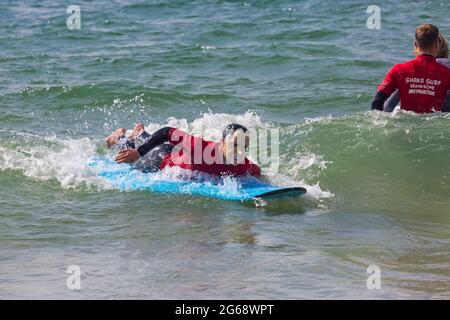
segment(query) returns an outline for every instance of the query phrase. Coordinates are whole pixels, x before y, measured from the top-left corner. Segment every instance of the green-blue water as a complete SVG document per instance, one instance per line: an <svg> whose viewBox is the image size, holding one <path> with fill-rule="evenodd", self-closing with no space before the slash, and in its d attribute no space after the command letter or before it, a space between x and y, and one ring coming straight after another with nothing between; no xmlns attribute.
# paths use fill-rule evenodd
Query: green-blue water
<svg viewBox="0 0 450 320"><path fill-rule="evenodd" d="M381 4L381 31L366 28L367 1L126 1L76 1L81 9L81 30L67 30L67 1L4 1L0 3L0 298L356 298L450 298L450 116L442 115L381 114L367 111L377 84L393 64L411 58L414 27L423 21L437 24L444 35L450 36L449 1L386 1ZM130 128L136 121L142 121L150 131L168 123L194 133L220 129L228 122L237 121L251 128L280 129L280 172L269 179L308 186L309 197L259 206L187 196L115 191L85 165L90 156L108 153L102 143L104 136L119 126ZM66 286L68 265L79 265L82 275L81 291L70 291ZM378 265L381 270L381 290L368 290L366 285L368 265Z"/></svg>

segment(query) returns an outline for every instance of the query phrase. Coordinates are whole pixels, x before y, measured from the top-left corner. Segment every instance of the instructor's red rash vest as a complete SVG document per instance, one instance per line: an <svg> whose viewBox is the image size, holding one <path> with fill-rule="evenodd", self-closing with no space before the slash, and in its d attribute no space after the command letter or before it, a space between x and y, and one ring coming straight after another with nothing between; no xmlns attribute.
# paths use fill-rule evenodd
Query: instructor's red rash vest
<svg viewBox="0 0 450 320"><path fill-rule="evenodd" d="M236 175L234 176L245 175L260 176L260 167L246 158L242 163L235 165L231 165L217 162L215 155L218 150L219 144L209 141L204 140L200 137L196 137L188 134L184 131L173 128L169 131L168 137L168 141L175 146L172 152L164 158L160 166L161 170L167 167L177 166L189 170L195 170L215 175ZM221 155L216 158L222 159Z"/></svg>
<svg viewBox="0 0 450 320"><path fill-rule="evenodd" d="M448 90L450 90L450 69L437 62L434 57L427 55L420 55L414 59L394 66L387 74L384 80L377 90L389 96L397 89L399 89L401 110L402 109L419 113L426 113L436 111L440 111Z"/></svg>

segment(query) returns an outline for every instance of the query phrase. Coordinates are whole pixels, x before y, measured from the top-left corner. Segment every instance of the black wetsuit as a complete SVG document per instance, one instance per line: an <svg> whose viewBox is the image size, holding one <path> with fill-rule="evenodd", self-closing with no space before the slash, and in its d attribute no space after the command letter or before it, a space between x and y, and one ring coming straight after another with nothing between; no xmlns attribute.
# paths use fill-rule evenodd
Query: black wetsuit
<svg viewBox="0 0 450 320"><path fill-rule="evenodd" d="M133 165L136 169L146 172L155 172L159 170L163 159L171 152L175 145L166 142L170 128L165 126L164 128L157 130L154 134L150 134L144 131L144 132L134 139L127 139L118 144L119 148L123 150L126 149L137 149L141 156Z"/></svg>

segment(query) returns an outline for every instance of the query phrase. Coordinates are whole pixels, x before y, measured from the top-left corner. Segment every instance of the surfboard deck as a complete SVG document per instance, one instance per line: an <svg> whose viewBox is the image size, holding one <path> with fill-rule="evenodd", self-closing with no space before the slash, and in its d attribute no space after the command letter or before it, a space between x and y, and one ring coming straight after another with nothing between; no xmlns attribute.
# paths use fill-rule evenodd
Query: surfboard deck
<svg viewBox="0 0 450 320"><path fill-rule="evenodd" d="M169 194L187 194L234 201L250 201L258 199L268 199L288 197L295 197L303 195L307 192L305 188L299 187L288 187L276 186L261 182L259 179L253 177L239 178L227 178L216 181L200 181L187 179L169 179L161 173L146 173L133 169L129 164L118 164L106 157L94 157L88 161L88 166L95 170L96 174L111 182L112 186L120 190L147 190L153 192Z"/></svg>

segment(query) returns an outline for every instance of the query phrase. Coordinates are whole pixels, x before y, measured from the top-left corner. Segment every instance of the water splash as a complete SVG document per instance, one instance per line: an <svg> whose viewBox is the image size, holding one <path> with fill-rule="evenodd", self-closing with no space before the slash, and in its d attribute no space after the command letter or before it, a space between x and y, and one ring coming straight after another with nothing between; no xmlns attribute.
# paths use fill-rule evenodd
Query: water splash
<svg viewBox="0 0 450 320"><path fill-rule="evenodd" d="M109 182L98 176L98 170L92 168L87 165L92 157L105 154L113 158L114 151L108 151L102 145L102 139L95 139L87 137L75 138L42 137L38 135L27 135L24 133L16 133L16 136L22 136L14 146L8 145L0 146L0 170L21 170L25 176L43 181L54 180L58 181L63 188L75 188L88 186L89 188L101 190L114 188ZM201 135L210 140L220 140L222 128L217 128L217 123L224 124L237 121L250 129L275 127L274 124L265 123L254 111L248 111L243 114L236 115L221 113L214 113L210 111L190 122L186 119L172 117L168 118L166 123L145 123L146 131L152 132L163 126L174 126L193 134ZM290 179L275 172L267 171L265 178L269 183L284 186L301 186L307 188L310 192L307 196L317 199L333 197L330 192L321 190L318 182L313 185L308 185L301 179ZM176 168L172 168L156 174L155 179L178 179L188 176ZM222 192L232 192L237 190L237 181L232 178L226 178L222 184ZM190 173L190 179L203 182L217 183L213 177L198 173ZM315 156L311 154L299 159L299 170L310 167Z"/></svg>

